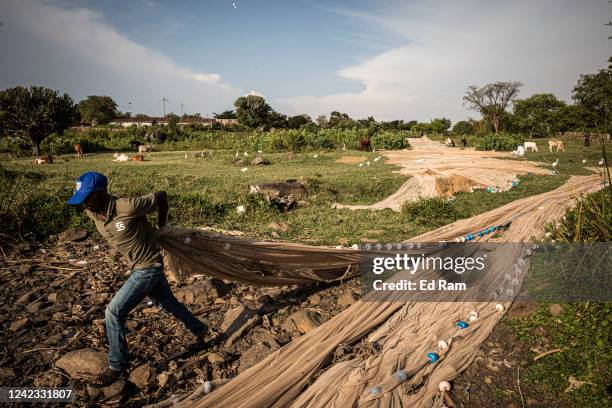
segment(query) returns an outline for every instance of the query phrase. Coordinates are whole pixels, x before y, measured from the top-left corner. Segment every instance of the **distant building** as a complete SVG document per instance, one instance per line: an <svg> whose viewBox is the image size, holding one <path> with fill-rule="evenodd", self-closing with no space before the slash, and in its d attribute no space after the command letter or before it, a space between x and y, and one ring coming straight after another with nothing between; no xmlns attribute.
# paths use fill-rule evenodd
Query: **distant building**
<svg viewBox="0 0 612 408"><path fill-rule="evenodd" d="M238 125L238 119L225 119L217 118L219 119L214 119L216 123L218 123L224 126L231 126Z"/></svg>

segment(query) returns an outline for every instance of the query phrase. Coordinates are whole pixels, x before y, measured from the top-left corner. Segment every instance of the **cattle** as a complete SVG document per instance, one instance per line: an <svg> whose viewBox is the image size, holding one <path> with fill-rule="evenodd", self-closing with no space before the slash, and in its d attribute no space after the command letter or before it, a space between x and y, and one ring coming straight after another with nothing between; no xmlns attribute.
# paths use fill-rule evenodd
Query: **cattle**
<svg viewBox="0 0 612 408"><path fill-rule="evenodd" d="M516 150L512 152L513 155L517 157L524 157L526 152L526 150L524 146L523 145L519 145Z"/></svg>
<svg viewBox="0 0 612 408"><path fill-rule="evenodd" d="M559 152L559 150L565 152L564 145L563 141L558 140L554 139L548 140L549 150L552 154L552 151L553 147L556 147L556 152Z"/></svg>
<svg viewBox="0 0 612 408"><path fill-rule="evenodd" d="M83 151L81 146L80 143L76 143L78 144L74 144L74 148L75 152L79 158L80 157L83 156Z"/></svg>
<svg viewBox="0 0 612 408"><path fill-rule="evenodd" d="M36 158L33 162L33 164L52 164L53 162L53 157L50 155L46 155L44 156L40 156Z"/></svg>
<svg viewBox="0 0 612 408"><path fill-rule="evenodd" d="M138 151L139 155L142 155L142 153L151 152L154 150L154 146L152 144L148 144L146 145L139 145L138 147Z"/></svg>
<svg viewBox="0 0 612 408"><path fill-rule="evenodd" d="M536 143L534 142L526 142L525 141L524 146L526 152L530 147L532 152L538 152L538 148Z"/></svg>
<svg viewBox="0 0 612 408"><path fill-rule="evenodd" d="M131 160L134 161L146 161L144 160L145 156L143 155L140 154L132 156Z"/></svg>
<svg viewBox="0 0 612 408"><path fill-rule="evenodd" d="M130 157L127 155L123 153L119 154L120 153L116 153L114 154L113 155L114 161L119 162L125 162L130 161Z"/></svg>

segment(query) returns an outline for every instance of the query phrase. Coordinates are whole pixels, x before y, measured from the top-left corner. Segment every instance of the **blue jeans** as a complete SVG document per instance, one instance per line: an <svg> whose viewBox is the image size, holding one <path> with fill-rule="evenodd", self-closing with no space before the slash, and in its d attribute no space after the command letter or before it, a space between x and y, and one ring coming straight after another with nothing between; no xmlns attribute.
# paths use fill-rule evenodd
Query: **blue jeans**
<svg viewBox="0 0 612 408"><path fill-rule="evenodd" d="M147 295L156 305L160 306L179 320L196 336L202 335L207 327L199 320L182 304L174 297L169 286L163 270L163 266L154 266L144 269L134 269L126 282L114 296L108 305L105 312L105 321L109 351L109 368L119 371L127 368L129 356L125 333L125 321L130 311L134 309Z"/></svg>

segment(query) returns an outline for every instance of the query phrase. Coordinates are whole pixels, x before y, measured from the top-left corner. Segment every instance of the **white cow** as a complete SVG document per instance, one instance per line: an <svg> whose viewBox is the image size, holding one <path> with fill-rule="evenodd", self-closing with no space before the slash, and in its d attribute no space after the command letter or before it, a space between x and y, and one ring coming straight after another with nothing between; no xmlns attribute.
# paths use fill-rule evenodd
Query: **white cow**
<svg viewBox="0 0 612 408"><path fill-rule="evenodd" d="M525 142L524 144L524 148L526 152L530 147L532 152L538 152L538 148L536 143L534 142Z"/></svg>
<svg viewBox="0 0 612 408"><path fill-rule="evenodd" d="M525 148L523 145L519 145L516 150L512 152L513 155L517 157L524 157L526 152Z"/></svg>
<svg viewBox="0 0 612 408"><path fill-rule="evenodd" d="M130 157L123 153L119 154L120 153L114 153L113 155L114 161L119 162L125 162L130 161Z"/></svg>
<svg viewBox="0 0 612 408"><path fill-rule="evenodd" d="M152 144L149 144L145 145L139 145L138 148L138 152L140 155L147 152L151 152L154 150L154 146Z"/></svg>

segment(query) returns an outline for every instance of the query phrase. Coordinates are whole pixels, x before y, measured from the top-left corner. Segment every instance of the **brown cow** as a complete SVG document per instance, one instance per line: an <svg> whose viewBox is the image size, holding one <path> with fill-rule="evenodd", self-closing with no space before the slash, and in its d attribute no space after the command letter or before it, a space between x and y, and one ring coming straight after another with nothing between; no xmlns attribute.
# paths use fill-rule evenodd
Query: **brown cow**
<svg viewBox="0 0 612 408"><path fill-rule="evenodd" d="M78 143L74 145L74 148L75 152L77 155L79 157L83 156L83 151L81 146L80 143Z"/></svg>
<svg viewBox="0 0 612 408"><path fill-rule="evenodd" d="M144 158L146 157L143 155L139 155L141 154L132 156L132 161L145 161Z"/></svg>

